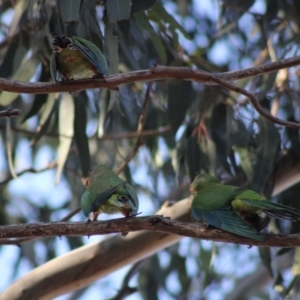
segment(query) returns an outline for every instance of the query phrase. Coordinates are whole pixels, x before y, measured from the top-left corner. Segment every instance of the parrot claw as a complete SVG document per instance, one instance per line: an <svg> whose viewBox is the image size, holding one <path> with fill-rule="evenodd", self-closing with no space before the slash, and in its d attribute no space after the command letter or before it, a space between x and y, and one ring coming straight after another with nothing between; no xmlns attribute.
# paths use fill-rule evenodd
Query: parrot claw
<svg viewBox="0 0 300 300"><path fill-rule="evenodd" d="M126 215L124 216L128 218L132 217L136 217L138 215L142 214L142 212L140 212L130 215Z"/></svg>
<svg viewBox="0 0 300 300"><path fill-rule="evenodd" d="M89 215L88 221L90 222L95 221L97 221L97 218L100 213L96 212L94 212L92 211Z"/></svg>

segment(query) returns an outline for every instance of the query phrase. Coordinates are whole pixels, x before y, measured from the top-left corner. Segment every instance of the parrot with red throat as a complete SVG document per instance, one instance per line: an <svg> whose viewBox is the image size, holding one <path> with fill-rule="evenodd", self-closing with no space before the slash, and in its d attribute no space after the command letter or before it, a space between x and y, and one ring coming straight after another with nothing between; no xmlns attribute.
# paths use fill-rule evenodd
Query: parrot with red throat
<svg viewBox="0 0 300 300"><path fill-rule="evenodd" d="M53 51L50 62L50 70L53 81L57 83L59 78L66 80L72 80L98 77L103 78L107 73L107 63L105 57L97 46L88 40L75 36L71 37L61 36L54 34L51 47Z"/></svg>
<svg viewBox="0 0 300 300"><path fill-rule="evenodd" d="M95 221L101 212L108 214L115 214L120 213L127 217L133 216L137 215L139 204L138 198L135 189L128 183L123 180L110 169L103 165L97 165L92 170L86 182L86 189L81 198L81 207L84 214L91 221Z"/></svg>

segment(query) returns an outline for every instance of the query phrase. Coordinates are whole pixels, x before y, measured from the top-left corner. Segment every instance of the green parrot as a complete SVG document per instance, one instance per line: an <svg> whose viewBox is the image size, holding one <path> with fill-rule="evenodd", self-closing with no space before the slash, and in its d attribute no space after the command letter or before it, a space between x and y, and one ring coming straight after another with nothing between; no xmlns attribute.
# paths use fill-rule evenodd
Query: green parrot
<svg viewBox="0 0 300 300"><path fill-rule="evenodd" d="M63 35L61 36L54 34L51 47L53 51L50 62L50 70L53 81L57 83L59 76L64 80L72 80L88 78L100 77L104 78L104 75L107 75L107 63L105 57L97 46L88 40L74 36L71 38Z"/></svg>
<svg viewBox="0 0 300 300"><path fill-rule="evenodd" d="M238 188L234 186L226 185L221 184L216 178L208 174L203 174L196 177L190 186L190 192L195 196L192 202L191 208L191 212L194 219L200 222L204 222L215 227L238 235L257 240L263 241L266 238L258 232L267 225L269 218L261 218L258 214L262 212L269 217L273 217L281 219L296 220L300 220L300 210L283 205L274 203L267 200L252 190Z"/></svg>
<svg viewBox="0 0 300 300"><path fill-rule="evenodd" d="M81 207L84 214L91 221L96 221L98 216L102 212L108 214L113 214L122 213L125 217L134 216L137 214L139 204L137 195L134 188L128 183L124 181L111 170L107 167L103 165L97 165L92 170L86 182L86 189L81 198Z"/></svg>

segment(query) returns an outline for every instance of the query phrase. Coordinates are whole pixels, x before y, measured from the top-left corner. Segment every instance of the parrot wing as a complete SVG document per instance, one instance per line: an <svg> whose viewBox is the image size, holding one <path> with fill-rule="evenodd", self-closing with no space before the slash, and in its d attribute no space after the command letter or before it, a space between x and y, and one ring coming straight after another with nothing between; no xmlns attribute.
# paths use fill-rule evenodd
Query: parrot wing
<svg viewBox="0 0 300 300"><path fill-rule="evenodd" d="M70 42L74 45L74 47L78 50L97 68L98 72L104 75L108 74L107 73L107 65L106 60L99 48L92 43L84 39L77 37L72 36L74 37L70 38L69 37Z"/></svg>
<svg viewBox="0 0 300 300"><path fill-rule="evenodd" d="M259 208L266 214L271 217L279 218L283 219L292 220L300 220L300 210L280 204L265 200L258 201L245 198L242 198L244 197L238 199L248 205Z"/></svg>
<svg viewBox="0 0 300 300"><path fill-rule="evenodd" d="M133 208L132 210L132 214L137 214L138 210L139 204L136 192L135 190L130 184L126 183L125 184L124 186L127 191L128 194Z"/></svg>
<svg viewBox="0 0 300 300"><path fill-rule="evenodd" d="M207 210L209 211L201 210L196 208L192 208L192 214L194 218L200 222L204 222L217 228L242 236L256 240L264 241L265 237L252 228L246 223L244 221L239 215L232 210L230 206L226 206L216 210Z"/></svg>
<svg viewBox="0 0 300 300"><path fill-rule="evenodd" d="M51 76L54 82L57 82L57 73L56 58L56 54L53 52L50 59L50 70Z"/></svg>
<svg viewBox="0 0 300 300"><path fill-rule="evenodd" d="M95 211L107 200L123 185L125 184L125 182L121 182L121 183L109 189L108 189L97 196L91 207L91 211Z"/></svg>

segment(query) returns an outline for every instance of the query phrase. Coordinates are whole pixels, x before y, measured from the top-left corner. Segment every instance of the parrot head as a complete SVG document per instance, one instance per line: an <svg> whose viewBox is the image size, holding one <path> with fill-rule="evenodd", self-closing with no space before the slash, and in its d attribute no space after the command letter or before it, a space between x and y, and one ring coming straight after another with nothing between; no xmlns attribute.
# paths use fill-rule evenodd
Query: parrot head
<svg viewBox="0 0 300 300"><path fill-rule="evenodd" d="M132 186L125 182L124 182L104 192L100 197L104 197L101 199L105 199L99 207L99 203L95 202L92 208L88 210L85 214L89 217L89 220L93 221L97 220L98 215L102 212L108 214L112 214L121 213L124 217L128 217L137 215L138 211L139 204L136 192ZM89 183L92 185L94 183Z"/></svg>
<svg viewBox="0 0 300 300"><path fill-rule="evenodd" d="M120 212L126 217L133 216L137 214L139 204L137 195L135 189L129 184L125 182L122 187L118 189L116 194L114 194L116 201L113 202L115 206L120 208Z"/></svg>
<svg viewBox="0 0 300 300"><path fill-rule="evenodd" d="M107 63L105 57L96 45L89 41L75 36L71 37L61 36L54 34L51 47L53 51L50 62L50 67L51 75L54 81L57 82L59 77L65 80L82 79L86 78L103 77L107 74Z"/></svg>
<svg viewBox="0 0 300 300"><path fill-rule="evenodd" d="M84 214L89 220L93 221L97 220L98 215L102 213L113 214L121 213L123 216L128 217L137 215L139 203L135 189L128 183L123 180L109 168L103 165L96 165L90 172L88 177L85 182L86 189L81 198L81 207Z"/></svg>
<svg viewBox="0 0 300 300"><path fill-rule="evenodd" d="M196 194L207 184L213 183L217 183L219 182L217 179L210 175L206 173L198 175L197 175L193 181L190 185L189 189L192 194Z"/></svg>

